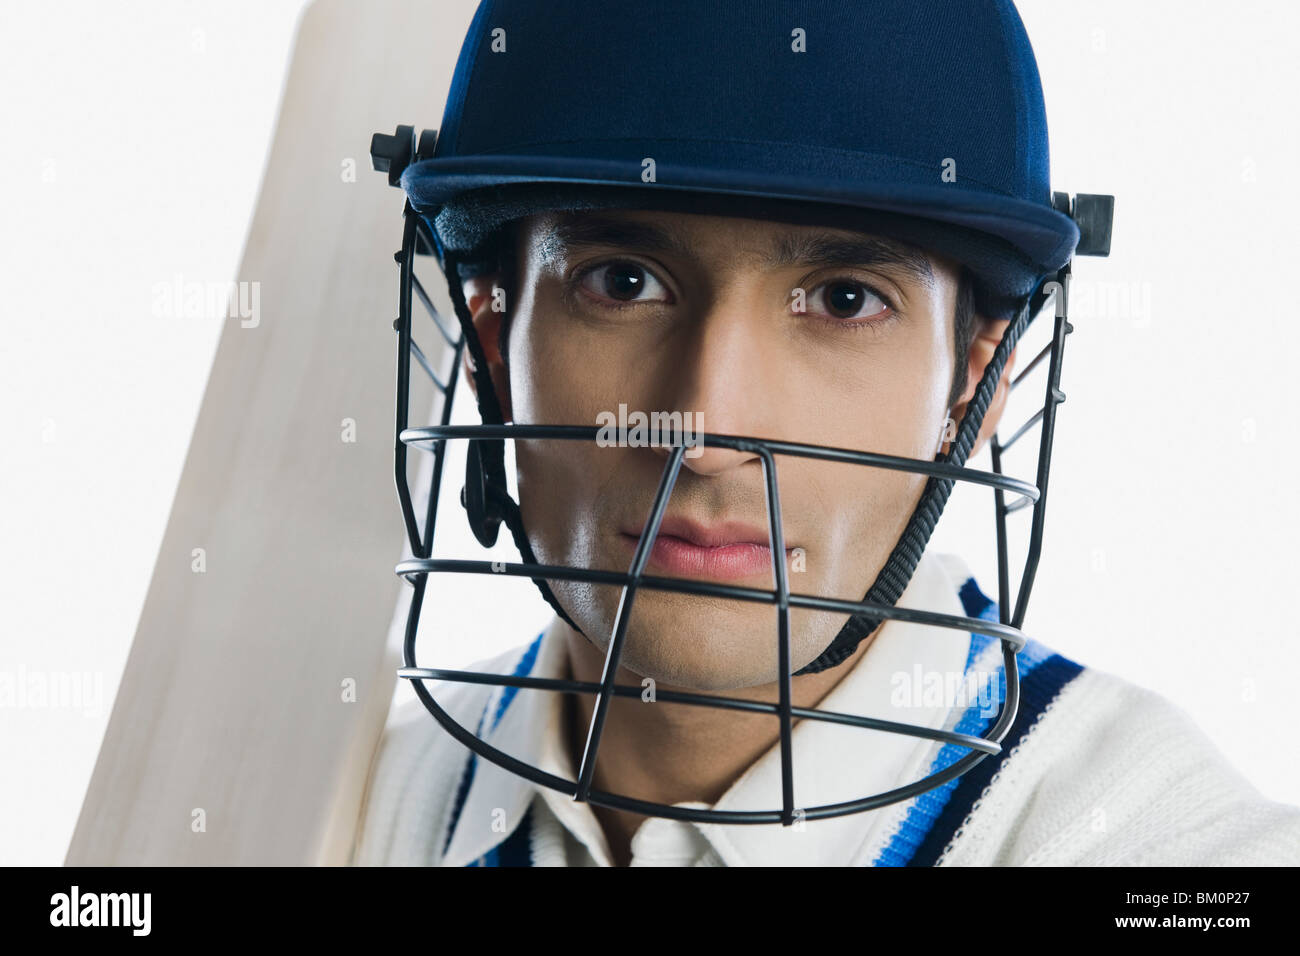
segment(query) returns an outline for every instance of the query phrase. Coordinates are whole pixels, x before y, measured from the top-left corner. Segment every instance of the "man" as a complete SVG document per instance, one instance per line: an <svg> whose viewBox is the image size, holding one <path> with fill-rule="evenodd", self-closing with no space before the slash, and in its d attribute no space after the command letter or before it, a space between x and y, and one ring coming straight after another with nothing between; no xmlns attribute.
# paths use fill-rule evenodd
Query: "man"
<svg viewBox="0 0 1300 956"><path fill-rule="evenodd" d="M964 356L957 352L962 277L954 263L876 236L735 217L620 210L529 216L517 229L518 279L489 275L466 280L467 299L508 419L531 423L592 420L610 406L697 409L712 430L844 446L855 443L915 458L939 449L943 412L958 418L1005 324L977 316ZM1183 714L1153 694L1064 660L1033 643L1022 655L1030 714L1046 711L1036 672L1070 707L1023 739L1035 757L1013 756L995 802L948 855L956 863L1283 862L1300 847L1300 812L1259 800ZM913 855L940 831L925 801L796 828L698 826L584 805L476 761L414 706L392 726L377 764L357 862L644 864L748 863L865 864ZM614 701L596 772L597 788L667 803L753 809L772 802L776 728L771 718L624 698ZM836 668L793 678L794 703L940 726L990 720L997 710L997 642L891 620ZM609 449L579 444L518 452L520 503L540 562L617 570L626 565L662 466L663 448ZM654 679L658 690L708 689L739 698L776 700L771 607L646 590L632 614L619 684ZM917 476L876 469L800 462L780 469L786 544L804 551L798 590L830 596L848 594L877 571L921 491ZM760 587L773 586L763 515L763 483L755 455L706 448L686 461L650 562L661 573ZM593 706L589 696L445 686L438 701L508 753L572 780ZM827 803L909 782L944 753L933 741L892 740L856 729L801 723L796 737L810 756L795 784L806 803ZM473 669L599 681L605 650L557 618L538 643ZM926 555L901 605L987 612L988 605L957 558ZM554 588L585 634L608 635L618 589L567 582ZM807 612L793 615L794 667L802 668L829 642L842 617ZM972 676L986 694L935 702L899 687L917 668L928 674ZM861 258L834 265L779 255L834 248ZM493 288L515 288L513 313L492 311ZM808 312L791 311L787 289L807 289ZM1172 815L1188 798L1199 804L1194 821ZM984 436L996 429L1000 400L985 419ZM1005 831L1006 815L1026 814L1012 831Z"/></svg>
<svg viewBox="0 0 1300 956"><path fill-rule="evenodd" d="M484 418L523 425L596 424L623 408L702 422L701 431L875 452L924 463L950 451L956 422L976 421L968 455L995 434L1015 362L999 345L1037 283L1068 261L1079 230L1045 212L1046 132L1027 40L1011 5L815 4L808 23L787 23L766 9L742 20L711 3L602 16L598 4L540 17L534 3L484 4L470 29L435 155L407 169L401 183L436 235L471 349L465 360ZM1183 714L1158 697L1030 643L1018 653L1019 713L997 754L929 790L862 812L777 826L694 822L574 800L468 752L416 706L397 717L376 757L357 839L356 862L440 865L820 865L1295 862L1300 859L1300 811L1262 800ZM514 686L434 684L437 705L491 746L562 781L575 781L595 725L603 730L591 788L677 808L754 813L781 804L783 759L790 754L798 806L825 806L894 791L950 767L968 751L950 735L984 736L995 725L1009 688L1000 641L904 618L867 622L838 611L798 605L789 612L789 661L781 661L771 604L642 587L627 612L621 587L560 578L542 586L558 616L533 643L471 668L484 673L601 683L616 620L626 625L613 682L645 689L597 714L595 697ZM752 448L703 446L683 458L644 570L662 577L771 590L782 565L793 592L849 602L892 574L897 550L930 486L924 473L796 457L776 459L784 554L772 555L764 457ZM519 439L516 443L520 547L542 564L624 572L634 560L671 449L623 440L620 445ZM958 558L923 550L894 606L997 622L1000 615ZM773 714L680 704L674 692L778 704L787 680L791 705L934 731L929 737L804 718L783 741ZM567 133L523 108L507 121L505 108L533 95L526 79L545 70L574 129ZM862 86L835 86L849 43L871 67ZM600 117L581 109L601 81L623 97ZM962 96L1009 117L1006 137L984 116L972 127ZM753 111L788 92L796 107L756 118ZM651 178L619 185L630 155ZM929 122L938 132L922 149L911 127ZM973 136L993 142L984 157L961 149ZM997 387L967 414L989 370ZM729 54L750 67L743 80L723 62ZM841 55L800 61L815 45ZM951 40L957 17L971 37Z"/></svg>

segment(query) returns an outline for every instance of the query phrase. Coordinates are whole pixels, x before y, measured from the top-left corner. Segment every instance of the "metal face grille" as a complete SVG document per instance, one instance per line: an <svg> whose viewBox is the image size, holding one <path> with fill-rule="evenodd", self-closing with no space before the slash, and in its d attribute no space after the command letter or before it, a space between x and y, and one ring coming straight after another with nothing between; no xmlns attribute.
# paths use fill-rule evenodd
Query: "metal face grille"
<svg viewBox="0 0 1300 956"><path fill-rule="evenodd" d="M464 348L465 316L458 327L445 322L414 273L417 255L432 255L435 246L426 221L407 204L402 250L395 256L400 266L395 441L395 478L411 555L396 570L413 588L399 676L408 680L430 714L450 734L481 757L532 782L594 805L679 820L732 824L784 824L861 812L908 799L960 776L986 757L998 754L1019 709L1019 676L1016 656L1027 640L1021 629L1040 555L1056 407L1064 400L1059 383L1065 336L1072 329L1066 317L1069 264L1036 291L999 346L1004 354L1050 298L1057 303L1051 340L1011 382L1014 390L1045 360L1048 365L1042 406L1007 439L991 441L992 471L977 470L949 460L928 461L831 447L717 434L696 435L694 443L752 453L762 462L775 586L772 590L648 575L645 567L680 471L686 445L677 443L666 458L652 507L626 573L557 565L434 558L435 522L447 443L516 440L597 441L596 426L449 425L454 390ZM767 810L721 811L666 805L593 788L593 778L610 703L616 697L641 697L643 687L614 683L636 596L643 588L765 604L775 607L780 697L775 703L696 693L658 691L656 698L669 703L768 714L778 721L781 764L781 805ZM966 482L993 489L997 537L999 622L868 602L853 602L791 592L786 566L776 462L780 455L913 472L942 483ZM892 619L985 635L1000 641L1007 689L996 722L984 737L884 720L791 705L790 614L792 607ZM415 648L429 574L485 574L615 585L622 591L599 683L537 678L419 666ZM954 744L969 751L947 767L906 786L839 803L800 808L794 791L792 725L795 720L823 721ZM590 695L597 698L575 780L561 778L494 748L450 716L429 692L429 679ZM1007 516L1024 508L1032 509L1029 545L1012 611L1007 538ZM413 361L442 396L439 424L410 428L408 418ZM1002 474L1002 454L1037 426L1039 430L1037 474L1033 483ZM423 523L416 516L407 472L407 449L416 448L433 455L432 481ZM450 356L450 372L442 377L413 338L412 325L432 321ZM422 305L418 320L412 312L415 298Z"/></svg>

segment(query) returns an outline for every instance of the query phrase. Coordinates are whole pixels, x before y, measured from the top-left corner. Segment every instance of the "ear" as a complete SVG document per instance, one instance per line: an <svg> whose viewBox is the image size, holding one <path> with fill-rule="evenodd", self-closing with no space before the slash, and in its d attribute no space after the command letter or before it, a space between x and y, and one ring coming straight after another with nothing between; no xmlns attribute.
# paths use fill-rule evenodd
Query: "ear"
<svg viewBox="0 0 1300 956"><path fill-rule="evenodd" d="M467 306L487 361L488 370L493 382L504 420L509 423L513 420L510 398L508 376L499 346L502 324L506 318L506 312L493 307L504 300L498 290L496 274L486 274L465 279L462 284ZM477 397L478 387L473 372L473 358L467 347L463 352L464 370L469 386Z"/></svg>
<svg viewBox="0 0 1300 956"><path fill-rule="evenodd" d="M951 412L952 419L959 423L966 413L967 408L1004 333L1011 323L1010 319L994 320L976 314L976 331L969 351L966 388ZM971 451L971 457L978 452L996 431L1006 403L1015 364L1016 350L1012 349L1003 370Z"/></svg>

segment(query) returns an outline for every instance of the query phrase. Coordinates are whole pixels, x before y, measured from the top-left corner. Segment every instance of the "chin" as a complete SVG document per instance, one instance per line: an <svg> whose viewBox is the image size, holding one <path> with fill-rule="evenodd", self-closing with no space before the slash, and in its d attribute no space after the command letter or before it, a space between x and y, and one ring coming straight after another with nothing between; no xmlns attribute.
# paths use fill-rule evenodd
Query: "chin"
<svg viewBox="0 0 1300 956"><path fill-rule="evenodd" d="M768 605L641 591L635 599L619 665L641 678L651 678L666 688L703 692L730 691L771 684L778 679L777 612ZM833 638L837 625L821 616L797 609L791 612L791 673L815 659ZM595 621L580 623L603 655L613 626L615 607Z"/></svg>

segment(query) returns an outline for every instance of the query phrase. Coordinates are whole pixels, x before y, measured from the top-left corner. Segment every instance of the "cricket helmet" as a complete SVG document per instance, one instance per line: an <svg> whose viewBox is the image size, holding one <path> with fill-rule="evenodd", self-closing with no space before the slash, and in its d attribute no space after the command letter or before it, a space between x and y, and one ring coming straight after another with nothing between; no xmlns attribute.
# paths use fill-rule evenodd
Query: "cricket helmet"
<svg viewBox="0 0 1300 956"><path fill-rule="evenodd" d="M797 5L707 0L615 5L587 0L483 0L460 52L440 128L373 135L372 163L406 194L400 270L395 474L411 555L397 570L414 587L401 672L434 718L478 755L527 778L590 802L652 815L717 822L790 824L796 811L790 786L789 608L816 607L849 615L838 635L800 674L840 665L885 620L897 616L1000 639L1008 685L1002 714L985 738L946 732L942 739L970 749L957 762L907 787L831 806L801 809L806 818L860 812L938 787L998 750L1018 708L1015 654L1026 643L1021 627L1039 558L1065 334L1070 267L1074 255L1108 255L1114 197L1051 191L1045 106L1036 61L1020 17L1009 0L823 0ZM661 209L835 225L886 236L949 256L970 272L978 314L1010 320L945 454L927 460L743 436L703 435L703 445L751 451L763 460L772 554L783 555L775 456L788 455L911 471L928 480L905 530L862 601L834 601L791 593L783 561L774 559L774 590L742 589L647 575L645 565L682 464L683 446L670 453L634 559L627 573L538 563L506 481L504 446L506 440L594 441L595 425L506 425L465 299L463 281L501 266L504 227L537 211L600 208ZM610 698L640 691L614 684L632 600L640 587L770 603L777 607L781 702L768 708L781 722L784 791L780 809L740 815L668 806L592 789L592 774ZM576 781L560 781L493 748L446 714L424 684L429 679L483 682L483 675L417 665L415 643L427 576L434 573L503 574L531 578L560 618L581 632L547 583L566 579L623 587L600 685L556 680L527 683L540 689L598 695L587 747ZM999 622L896 608L957 480L988 486L995 493L999 559ZM1043 406L1009 440L991 442L992 472L966 466L1009 355L1028 325L1050 299L1056 303L1052 339L1017 379L1046 362ZM468 441L462 503L477 541L491 547L505 523L521 553L519 564L435 558L433 536L447 442ZM412 358L444 395L440 424L408 428ZM1010 602L1006 518L1022 508L1030 512L1029 546L1015 603ZM1033 481L1001 474L999 453L1037 424L1040 456ZM482 426L449 426L456 375L468 348ZM441 375L412 338L413 293L445 339L450 369ZM408 446L434 454L433 481L423 526L414 507L406 466ZM457 323L444 322L415 273L419 257L433 257L447 284ZM723 699L698 693L691 703L724 707ZM861 718L859 726L911 733Z"/></svg>

